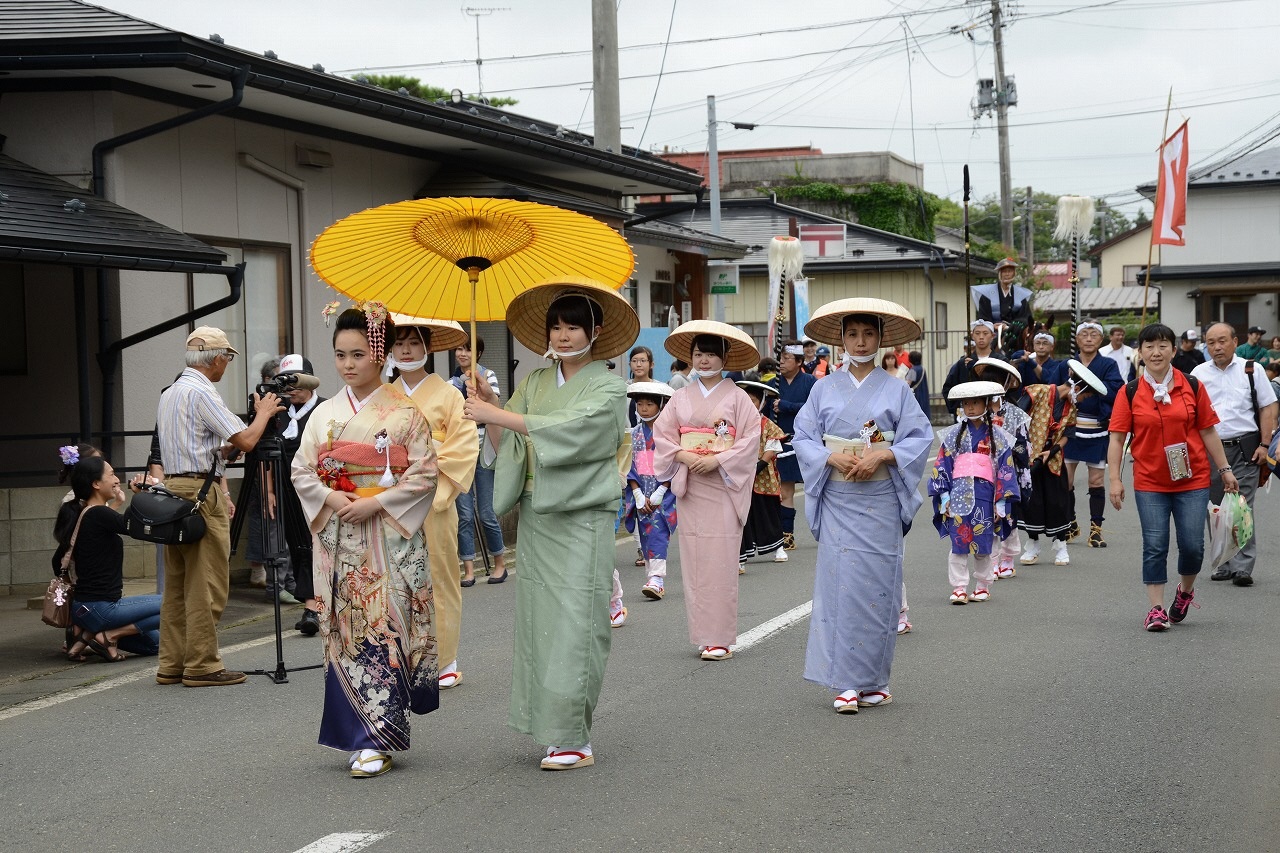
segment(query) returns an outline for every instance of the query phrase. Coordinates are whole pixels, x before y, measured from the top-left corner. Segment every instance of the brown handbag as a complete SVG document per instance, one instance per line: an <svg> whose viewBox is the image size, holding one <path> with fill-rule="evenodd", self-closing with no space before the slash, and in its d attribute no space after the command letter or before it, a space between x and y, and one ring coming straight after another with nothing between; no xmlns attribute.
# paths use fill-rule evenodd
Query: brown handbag
<svg viewBox="0 0 1280 853"><path fill-rule="evenodd" d="M79 516L68 547L63 557L59 575L52 579L45 593L42 611L42 622L56 628L68 628L72 626L71 606L76 580L75 564L73 556L75 544L81 522L88 507L86 507Z"/></svg>

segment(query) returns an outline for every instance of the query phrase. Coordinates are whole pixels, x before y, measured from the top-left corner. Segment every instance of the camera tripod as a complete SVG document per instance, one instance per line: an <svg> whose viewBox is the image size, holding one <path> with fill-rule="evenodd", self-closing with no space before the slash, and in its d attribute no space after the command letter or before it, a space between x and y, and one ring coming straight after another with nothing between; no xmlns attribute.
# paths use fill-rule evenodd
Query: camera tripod
<svg viewBox="0 0 1280 853"><path fill-rule="evenodd" d="M288 683L288 673L321 668L324 664L319 664L288 668L284 664L281 604L279 594L283 587L284 563L290 551L286 528L288 523L307 525L298 510L299 519L284 519L296 510L286 491L286 461L282 438L276 433L274 421L268 427L269 434L263 437L252 452L252 464L246 464L246 477L241 496L242 503L251 499L254 493L258 493L259 546L265 565L275 580L276 589L273 595L276 659L275 670L248 670L247 674L268 676L275 684ZM272 518L268 498L269 494L276 498L275 518ZM311 543L308 535L302 550L310 551ZM239 525L232 534L233 542L238 539ZM237 515L236 522L241 522L242 516ZM310 570L309 560L305 570Z"/></svg>

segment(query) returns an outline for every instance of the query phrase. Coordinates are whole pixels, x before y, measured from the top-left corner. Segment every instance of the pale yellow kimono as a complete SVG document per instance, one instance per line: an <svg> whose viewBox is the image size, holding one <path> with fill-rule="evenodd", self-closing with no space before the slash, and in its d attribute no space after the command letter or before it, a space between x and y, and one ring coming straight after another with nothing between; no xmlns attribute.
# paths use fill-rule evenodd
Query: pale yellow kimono
<svg viewBox="0 0 1280 853"><path fill-rule="evenodd" d="M422 533L436 487L436 463L426 419L410 399L394 386L381 386L357 412L346 390L319 404L311 414L292 465L292 479L314 538L313 576L326 659L324 704L319 743L343 751L408 749L410 712L424 715L438 707L438 673L432 590ZM374 467L347 466L341 473L365 494L373 492L384 510L362 524L343 523L324 502L332 490L318 472L319 456L333 441L356 442L357 450L373 457ZM405 448L408 465L393 474L394 485L379 492L381 452L374 449L383 430L389 443ZM337 471L326 471L332 483Z"/></svg>
<svg viewBox="0 0 1280 853"><path fill-rule="evenodd" d="M434 501L424 529L428 551L435 607L435 626L440 664L446 666L457 660L462 606L459 572L457 497L471 488L480 449L476 424L463 418L464 398L455 387L436 374L428 374L409 395L424 415L431 429L432 445L436 453L439 476ZM410 392L402 377L397 382L397 388Z"/></svg>

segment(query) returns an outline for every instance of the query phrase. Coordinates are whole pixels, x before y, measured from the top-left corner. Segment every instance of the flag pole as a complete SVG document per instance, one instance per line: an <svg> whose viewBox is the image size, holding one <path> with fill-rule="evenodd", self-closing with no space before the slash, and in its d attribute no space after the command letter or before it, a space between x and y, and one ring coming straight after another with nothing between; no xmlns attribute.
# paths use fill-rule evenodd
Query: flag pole
<svg viewBox="0 0 1280 853"><path fill-rule="evenodd" d="M1140 323L1140 327L1145 326L1148 306L1148 299L1151 269L1156 231L1154 219L1152 220L1148 254L1148 261L1146 267L1144 288L1143 305ZM1167 136L1168 123L1172 99L1172 87L1170 87L1164 120L1164 129L1161 136L1160 150L1160 162L1163 163L1163 152Z"/></svg>

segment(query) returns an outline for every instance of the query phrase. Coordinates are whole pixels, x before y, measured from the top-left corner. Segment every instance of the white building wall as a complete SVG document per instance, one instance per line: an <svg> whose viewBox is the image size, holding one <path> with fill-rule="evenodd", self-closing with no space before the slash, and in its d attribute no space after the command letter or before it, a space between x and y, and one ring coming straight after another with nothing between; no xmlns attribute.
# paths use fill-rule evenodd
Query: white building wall
<svg viewBox="0 0 1280 853"><path fill-rule="evenodd" d="M1256 262L1280 260L1280 189L1264 187L1223 189L1191 189L1187 206L1186 246L1163 246L1162 265L1168 267L1189 265Z"/></svg>

